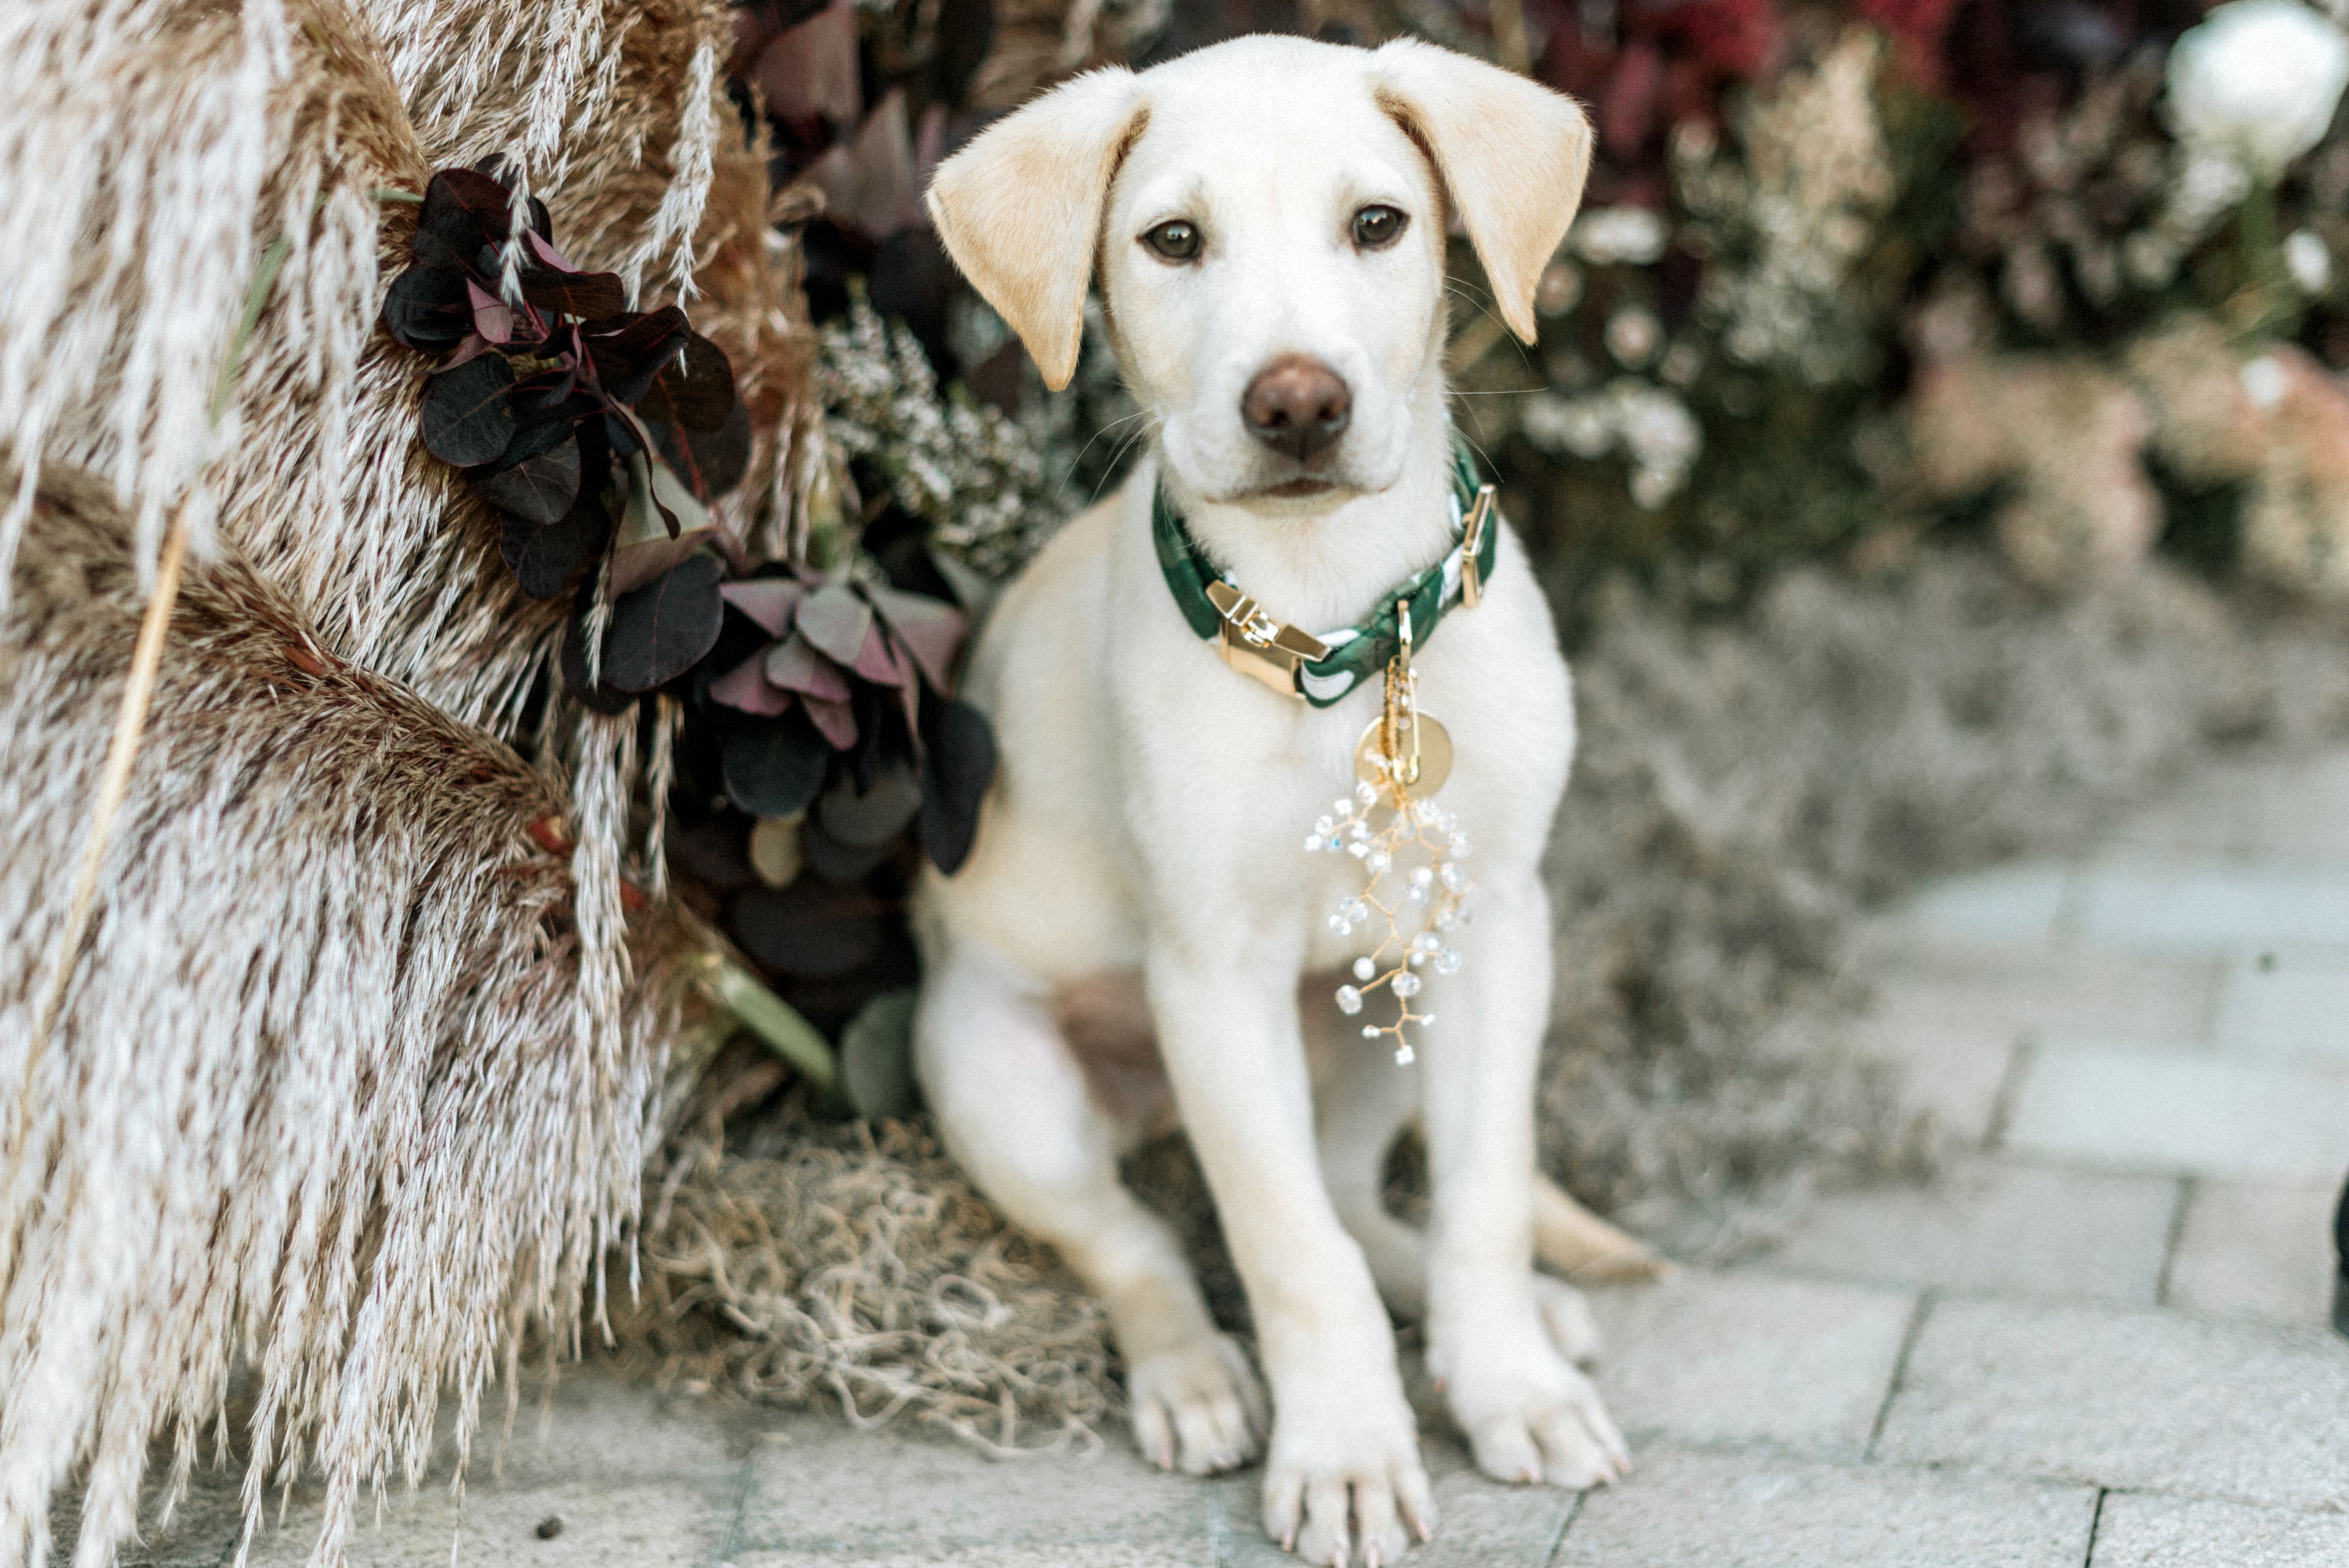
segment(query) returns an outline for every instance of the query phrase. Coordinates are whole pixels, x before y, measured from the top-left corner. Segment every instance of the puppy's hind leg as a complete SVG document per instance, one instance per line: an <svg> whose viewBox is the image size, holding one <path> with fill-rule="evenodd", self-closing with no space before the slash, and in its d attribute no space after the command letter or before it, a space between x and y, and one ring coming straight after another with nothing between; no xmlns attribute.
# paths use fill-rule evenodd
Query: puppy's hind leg
<svg viewBox="0 0 2349 1568"><path fill-rule="evenodd" d="M934 944L916 1023L916 1068L948 1150L1014 1222L1050 1243L1106 1305L1124 1359L1137 1442L1152 1462L1199 1475L1237 1467L1256 1457L1268 1421L1263 1393L1244 1352L1216 1330L1174 1232L1122 1186L1116 1166L1132 1131L1094 1104L1082 1068L1058 1030L1045 988L1002 956L965 939Z"/></svg>

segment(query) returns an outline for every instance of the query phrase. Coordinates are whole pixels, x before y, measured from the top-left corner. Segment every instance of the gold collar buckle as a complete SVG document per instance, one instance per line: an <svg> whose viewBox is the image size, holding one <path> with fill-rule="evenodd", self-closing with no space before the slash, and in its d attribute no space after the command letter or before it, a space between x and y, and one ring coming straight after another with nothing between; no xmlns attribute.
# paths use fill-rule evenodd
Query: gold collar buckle
<svg viewBox="0 0 2349 1568"><path fill-rule="evenodd" d="M1302 698L1296 673L1301 665L1328 657L1329 645L1274 617L1255 600L1229 583L1216 579L1205 584L1206 595L1222 619L1220 646L1226 663L1285 695Z"/></svg>

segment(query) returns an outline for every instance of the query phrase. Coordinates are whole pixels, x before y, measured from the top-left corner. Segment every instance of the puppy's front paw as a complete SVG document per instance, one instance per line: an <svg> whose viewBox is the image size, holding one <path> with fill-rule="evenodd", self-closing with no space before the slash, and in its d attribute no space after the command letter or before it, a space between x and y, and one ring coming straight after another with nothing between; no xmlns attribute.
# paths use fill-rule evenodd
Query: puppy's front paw
<svg viewBox="0 0 2349 1568"><path fill-rule="evenodd" d="M1415 1426L1398 1387L1378 1398L1357 1390L1281 1391L1264 1493L1264 1522L1268 1533L1312 1564L1346 1568L1350 1562L1374 1568L1398 1562L1409 1545L1406 1528L1423 1541L1432 1538L1436 1520L1432 1491L1420 1455Z"/></svg>
<svg viewBox="0 0 2349 1568"><path fill-rule="evenodd" d="M1227 1336L1215 1335L1142 1358L1128 1370L1128 1387L1136 1439L1144 1456L1158 1467L1203 1475L1236 1468L1256 1458L1264 1430L1266 1409L1262 1388L1244 1352Z"/></svg>
<svg viewBox="0 0 2349 1568"><path fill-rule="evenodd" d="M1539 1330L1507 1336L1506 1343L1488 1338L1463 1354L1441 1358L1449 1408L1473 1449L1479 1468L1495 1480L1515 1482L1547 1481L1577 1490L1616 1482L1630 1470L1629 1449L1589 1378L1569 1363Z"/></svg>

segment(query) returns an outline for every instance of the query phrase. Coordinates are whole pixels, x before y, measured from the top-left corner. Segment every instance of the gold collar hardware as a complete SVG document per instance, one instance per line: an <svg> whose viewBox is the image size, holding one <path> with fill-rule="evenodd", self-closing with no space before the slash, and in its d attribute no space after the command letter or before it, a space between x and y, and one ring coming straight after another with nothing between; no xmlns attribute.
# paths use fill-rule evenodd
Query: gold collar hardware
<svg viewBox="0 0 2349 1568"><path fill-rule="evenodd" d="M1327 658L1330 645L1266 612L1257 601L1228 583L1212 579L1205 584L1206 594L1221 618L1220 653L1230 666L1257 678L1279 694L1303 698L1296 675L1299 665Z"/></svg>
<svg viewBox="0 0 2349 1568"><path fill-rule="evenodd" d="M1481 599L1481 555L1485 528L1496 503L1496 486L1488 482L1480 486L1465 521L1461 562L1462 602L1464 607L1475 608Z"/></svg>

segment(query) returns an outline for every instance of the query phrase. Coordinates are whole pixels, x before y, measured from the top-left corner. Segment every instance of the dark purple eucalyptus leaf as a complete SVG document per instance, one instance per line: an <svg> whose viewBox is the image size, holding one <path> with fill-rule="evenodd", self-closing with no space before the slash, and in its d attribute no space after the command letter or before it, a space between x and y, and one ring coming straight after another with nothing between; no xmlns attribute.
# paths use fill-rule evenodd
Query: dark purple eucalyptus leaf
<svg viewBox="0 0 2349 1568"><path fill-rule="evenodd" d="M690 825L679 826L673 820L667 844L672 863L679 865L702 885L724 892L750 885L758 880L748 851L749 823L734 813L722 812Z"/></svg>
<svg viewBox="0 0 2349 1568"><path fill-rule="evenodd" d="M717 593L724 564L712 554L691 554L658 580L620 596L615 603L604 642L602 673L605 683L622 691L643 693L685 674L715 646L723 618L723 603Z"/></svg>
<svg viewBox="0 0 2349 1568"><path fill-rule="evenodd" d="M599 556L610 531L610 519L602 498L584 489L569 511L554 521L539 526L509 515L502 521L501 551L526 594L541 602L556 596L581 569Z"/></svg>
<svg viewBox="0 0 2349 1568"><path fill-rule="evenodd" d="M909 764L900 761L882 768L864 790L854 789L848 779L839 780L818 799L814 819L825 833L846 846L885 845L912 820L923 805L923 785Z"/></svg>
<svg viewBox="0 0 2349 1568"><path fill-rule="evenodd" d="M574 598L572 612L565 626L559 664L565 687L573 697L591 711L612 716L627 710L636 700L636 694L620 691L607 685L590 685L586 666L586 617L595 601L595 584L591 582L583 584Z"/></svg>
<svg viewBox="0 0 2349 1568"><path fill-rule="evenodd" d="M705 502L721 496L738 485L748 469L751 455L750 423L748 409L737 400L725 424L715 431L703 431L667 421L647 419L646 425L659 453L692 492Z"/></svg>
<svg viewBox="0 0 2349 1568"><path fill-rule="evenodd" d="M460 341L471 329L462 309L469 280L462 272L418 264L402 272L388 292L380 320L388 334L405 346L429 353L440 351Z"/></svg>
<svg viewBox="0 0 2349 1568"><path fill-rule="evenodd" d="M849 844L823 830L820 825L811 820L801 829L800 846L807 864L820 877L837 883L852 883L862 880L886 858L893 845L887 838L874 844Z"/></svg>
<svg viewBox="0 0 2349 1568"><path fill-rule="evenodd" d="M936 706L923 769L920 834L924 852L941 872L952 876L964 864L976 839L981 806L997 768L997 750L990 725L983 713L958 699Z"/></svg>
<svg viewBox="0 0 2349 1568"><path fill-rule="evenodd" d="M551 215L544 202L533 195L528 199L529 220L530 227L543 238L551 241L552 235Z"/></svg>
<svg viewBox="0 0 2349 1568"><path fill-rule="evenodd" d="M775 717L746 717L729 721L721 745L721 777L728 798L740 809L754 816L782 817L805 810L819 795L833 753L804 713L796 709Z"/></svg>
<svg viewBox="0 0 2349 1568"><path fill-rule="evenodd" d="M464 169L448 169L435 174L428 185L419 222L419 231L426 232L469 253L483 244L502 243L511 233L512 194L508 188L488 175Z"/></svg>
<svg viewBox="0 0 2349 1568"><path fill-rule="evenodd" d="M785 888L752 887L736 894L730 910L729 929L744 951L763 967L779 974L802 977L822 977L847 973L871 961L882 947L888 906L860 888L802 877Z"/></svg>
<svg viewBox="0 0 2349 1568"><path fill-rule="evenodd" d="M473 332L489 343L502 345L509 344L514 336L515 318L513 308L501 298L487 292L468 277L465 287Z"/></svg>
<svg viewBox="0 0 2349 1568"><path fill-rule="evenodd" d="M670 421L696 430L714 432L724 427L737 403L732 369L726 355L715 343L697 333L688 336L680 356L657 360L642 396L629 400L646 419Z"/></svg>
<svg viewBox="0 0 2349 1568"><path fill-rule="evenodd" d="M520 284L523 299L542 310L584 319L606 316L626 307L626 292L617 275L608 273L565 273L548 270L530 270L521 273Z"/></svg>
<svg viewBox="0 0 2349 1568"><path fill-rule="evenodd" d="M502 356L490 353L429 379L423 401L421 419L423 443L431 454L460 468L493 461L504 453L516 426L506 397L513 383L512 368Z"/></svg>
<svg viewBox="0 0 2349 1568"><path fill-rule="evenodd" d="M552 243L551 235L543 235L527 229L522 238L524 251L541 266L561 273L576 273L581 271L566 255Z"/></svg>
<svg viewBox="0 0 2349 1568"><path fill-rule="evenodd" d="M673 304L635 316L620 315L584 325L581 336L596 365L598 377L605 391L619 403L633 404L642 397L655 371L678 351L692 335L683 311Z"/></svg>
<svg viewBox="0 0 2349 1568"><path fill-rule="evenodd" d="M582 456L579 445L564 426L555 425L523 431L512 445L545 442L543 449L517 456L511 446L501 467L485 474L477 471L468 476L469 487L481 498L507 513L538 524L554 523L567 513L577 498L582 484Z"/></svg>

